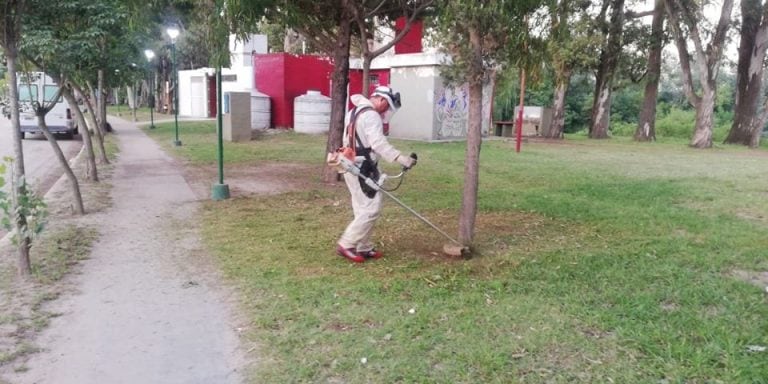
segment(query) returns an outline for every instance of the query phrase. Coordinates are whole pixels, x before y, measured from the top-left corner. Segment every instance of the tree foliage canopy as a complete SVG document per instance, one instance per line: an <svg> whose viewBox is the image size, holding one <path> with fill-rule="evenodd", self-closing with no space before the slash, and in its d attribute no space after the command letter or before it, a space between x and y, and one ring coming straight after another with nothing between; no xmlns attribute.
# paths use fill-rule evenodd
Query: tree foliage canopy
<svg viewBox="0 0 768 384"><path fill-rule="evenodd" d="M540 0L445 0L440 2L436 25L438 40L453 60L443 73L444 77L451 83L456 84L465 82L476 83L485 81L490 69L508 64L532 67L537 66L539 61L534 59L534 52L542 51L533 47L538 44L528 33L527 17L541 4ZM480 35L481 43L480 52L473 52L469 39L471 30Z"/></svg>

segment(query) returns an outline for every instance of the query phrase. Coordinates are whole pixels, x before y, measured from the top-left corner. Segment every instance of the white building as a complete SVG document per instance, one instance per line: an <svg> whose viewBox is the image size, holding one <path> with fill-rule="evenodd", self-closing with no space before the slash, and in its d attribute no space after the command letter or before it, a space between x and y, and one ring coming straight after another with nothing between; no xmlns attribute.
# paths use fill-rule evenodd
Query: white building
<svg viewBox="0 0 768 384"><path fill-rule="evenodd" d="M411 53L384 56L374 59L371 65L372 69L389 69L389 84L395 91L400 92L402 99L402 106L389 125L389 137L430 141L460 139L466 138L469 118L469 92L467 84L457 87L445 87L440 69L446 59L445 55L438 53ZM483 89L482 112L483 116L482 134L487 137L491 132L491 111L493 84L487 84ZM360 69L359 61L354 61L350 67Z"/></svg>
<svg viewBox="0 0 768 384"><path fill-rule="evenodd" d="M179 115L190 117L213 117L215 109L215 68L200 68L192 70L179 71ZM267 35L251 35L247 41L237 41L233 34L230 38L231 68L222 68L222 92L237 91L252 91L254 87L252 60L252 53L268 53Z"/></svg>

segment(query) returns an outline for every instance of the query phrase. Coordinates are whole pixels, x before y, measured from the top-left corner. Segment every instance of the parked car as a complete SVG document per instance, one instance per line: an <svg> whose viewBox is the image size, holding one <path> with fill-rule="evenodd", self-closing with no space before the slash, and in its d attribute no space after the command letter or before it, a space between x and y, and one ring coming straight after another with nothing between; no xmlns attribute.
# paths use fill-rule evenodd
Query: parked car
<svg viewBox="0 0 768 384"><path fill-rule="evenodd" d="M40 105L46 105L53 103L51 110L45 115L45 121L48 128L52 133L62 134L71 139L78 133L78 128L73 119L72 111L68 103L60 95L57 100L52 99L58 94L59 86L47 75L42 72L32 72L30 73L19 73L17 77L18 93L20 112L20 130L22 139L28 133L42 133L38 125L36 115L33 107L36 103Z"/></svg>

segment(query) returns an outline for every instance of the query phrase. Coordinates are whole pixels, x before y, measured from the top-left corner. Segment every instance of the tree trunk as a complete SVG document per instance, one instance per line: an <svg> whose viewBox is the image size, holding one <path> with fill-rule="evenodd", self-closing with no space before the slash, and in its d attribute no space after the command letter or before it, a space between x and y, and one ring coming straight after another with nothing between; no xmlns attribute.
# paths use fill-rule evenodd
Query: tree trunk
<svg viewBox="0 0 768 384"><path fill-rule="evenodd" d="M362 89L361 93L367 97L369 95L370 83L370 70L372 58L365 54L363 58Z"/></svg>
<svg viewBox="0 0 768 384"><path fill-rule="evenodd" d="M85 135L89 134L89 126L92 127L99 146L100 158L100 162L103 164L108 164L110 163L107 156L104 143L104 136L101 131L97 126L96 115L92 104L89 99L84 97L83 102L88 111L88 115L90 118L90 124L86 124L84 115L76 111L76 115L79 114L83 119L82 126L79 119L78 124L84 129L80 130L80 135ZM75 91L81 95L84 95L83 89L76 84L70 81L70 84Z"/></svg>
<svg viewBox="0 0 768 384"><path fill-rule="evenodd" d="M136 90L137 88L135 84L131 85L126 85L126 93L128 106L131 110L132 117L134 122L137 122L136 110L138 106L136 94L137 94Z"/></svg>
<svg viewBox="0 0 768 384"><path fill-rule="evenodd" d="M326 149L327 154L333 152L342 145L342 137L344 126L344 120L347 108L347 89L349 69L350 46L352 31L352 17L349 2L354 0L341 0L341 13L339 31L334 51L334 69L332 75L332 105L330 126ZM335 182L339 174L330 167L324 167L323 180L329 183Z"/></svg>
<svg viewBox="0 0 768 384"><path fill-rule="evenodd" d="M171 92L170 87L172 75L170 59L164 57L162 61L164 63L163 67L162 82L160 86L162 90L162 105L158 107L162 110L160 111L166 114L171 114Z"/></svg>
<svg viewBox="0 0 768 384"><path fill-rule="evenodd" d="M86 179L95 182L99 182L98 171L95 160L95 155L92 142L90 130L89 132L87 129L82 132L81 136L86 149L86 159L87 163L86 172Z"/></svg>
<svg viewBox="0 0 768 384"><path fill-rule="evenodd" d="M611 102L612 96L613 78L618 64L621 51L624 11L624 0L612 0L611 5L612 11L606 46L601 54L596 83L595 94L592 111L592 116L589 133L589 137L595 139L601 139L608 138L608 132L610 121Z"/></svg>
<svg viewBox="0 0 768 384"><path fill-rule="evenodd" d="M92 143L91 134L84 119L78 119L78 124L85 128L80 132L86 151L86 160L87 164L86 171L86 179L95 182L99 181L97 168L95 158L95 154ZM105 107L106 103L104 99L105 94L100 92L96 103L102 102ZM70 88L62 86L63 88L62 94L66 92L74 99ZM79 111L74 111L75 116L83 114ZM93 130L98 132L98 128ZM106 109L104 112L106 117ZM74 108L79 110L79 107Z"/></svg>
<svg viewBox="0 0 768 384"><path fill-rule="evenodd" d="M599 86L596 90L592 113L592 118L589 133L589 138L596 139L605 139L609 137L608 132L610 121L610 115L612 91L612 86L609 80L603 77L599 82Z"/></svg>
<svg viewBox="0 0 768 384"><path fill-rule="evenodd" d="M564 138L565 111L566 103L566 96L572 72L570 68L564 65L556 75L555 86L555 91L553 101L553 116L551 126L544 136L548 138L560 139Z"/></svg>
<svg viewBox="0 0 768 384"><path fill-rule="evenodd" d="M45 113L41 113L37 115L38 125L51 146L56 157L65 174L70 182L72 190L75 212L81 215L85 214L82 197L80 190L78 181L59 145L55 137L49 130L45 121ZM65 98L68 102L70 101L66 96ZM77 104L69 104L73 106ZM62 91L64 88L62 85Z"/></svg>
<svg viewBox="0 0 768 384"><path fill-rule="evenodd" d="M86 151L86 179L95 182L99 181L93 146L90 133L86 123L78 106L70 87L71 83L65 85L64 79L60 77L55 79L61 86L61 90L62 94L70 105L71 105L79 127L84 127L80 132Z"/></svg>
<svg viewBox="0 0 768 384"><path fill-rule="evenodd" d="M80 133L80 135L83 139L83 143L85 146L85 159L86 163L85 178L90 181L99 182L99 172L96 166L96 156L93 149L93 143L91 140L91 134L78 106L69 84L66 84L60 76L56 81L61 85L61 93L74 110L72 111L77 119L77 124L84 128Z"/></svg>
<svg viewBox="0 0 768 384"><path fill-rule="evenodd" d="M571 41L571 32L569 28L569 18L571 14L571 0L561 0L552 3L555 8L551 10L552 40L561 43L550 45L554 64L555 76L555 86L553 98L553 116L551 125L548 130L544 130L542 137L560 139L564 137L565 114L566 102L566 96L573 71L573 66L570 57L566 57L569 53L564 52L561 48L565 47L567 43Z"/></svg>
<svg viewBox="0 0 768 384"><path fill-rule="evenodd" d="M651 41L647 65L646 82L644 93L644 99L638 122L638 126L634 136L634 140L639 141L656 141L655 126L658 91L661 69L662 54L664 34L663 25L665 9L663 0L656 0L652 22Z"/></svg>
<svg viewBox="0 0 768 384"><path fill-rule="evenodd" d="M12 206L13 212L22 212L18 207L19 201L24 198L28 193L25 182L25 171L22 142L20 128L20 120L18 96L16 61L18 54L15 37L11 28L6 27L6 39L4 43L6 62L8 73L8 79L9 97L14 146L14 155L12 185ZM27 225L27 218L22 214L14 214L13 218L16 230L19 235L17 252L18 256L17 271L19 276L25 278L31 274L31 266L29 252L31 245L31 240L29 236L25 236L23 230Z"/></svg>
<svg viewBox="0 0 768 384"><path fill-rule="evenodd" d="M768 3L762 6L760 0L741 0L742 21L737 72L736 96L734 110L733 124L724 143L739 144L754 147L758 146L763 126L758 111L761 97L762 81L764 68L763 63L768 45Z"/></svg>
<svg viewBox="0 0 768 384"><path fill-rule="evenodd" d="M481 134L482 124L482 74L483 69L482 56L482 44L479 32L473 28L469 28L470 45L473 55L471 69L467 78L471 79L469 83L469 97L468 126L466 147L464 177L464 185L459 223L458 240L466 246L472 246L477 209L477 199L479 183L479 158L482 140Z"/></svg>
<svg viewBox="0 0 768 384"><path fill-rule="evenodd" d="M677 0L665 0L667 14L677 47L682 70L684 89L689 102L696 108L696 124L690 146L696 148L710 148L712 144L713 119L718 71L726 38L730 23L733 0L723 0L720 17L709 44L704 48L696 17L699 12L698 5ZM694 91L689 55L686 40L681 28L681 23L685 24L690 38L695 48L694 55L699 69L698 75L702 90L702 95L698 96Z"/></svg>
<svg viewBox="0 0 768 384"><path fill-rule="evenodd" d="M690 146L696 148L712 148L713 119L716 96L716 86L713 81L709 88L703 91L700 103L696 111L695 126Z"/></svg>
<svg viewBox="0 0 768 384"><path fill-rule="evenodd" d="M105 87L105 74L103 69L99 69L97 72L98 76L97 81L97 91L98 95L97 99L98 113L97 119L98 123L98 128L101 132L103 136L106 132L107 110L107 105L106 100L108 91Z"/></svg>

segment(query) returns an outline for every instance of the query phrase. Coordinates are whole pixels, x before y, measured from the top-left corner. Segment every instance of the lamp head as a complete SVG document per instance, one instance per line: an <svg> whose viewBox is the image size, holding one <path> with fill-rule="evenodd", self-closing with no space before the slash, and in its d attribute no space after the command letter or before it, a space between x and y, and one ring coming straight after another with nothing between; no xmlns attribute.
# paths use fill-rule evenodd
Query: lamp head
<svg viewBox="0 0 768 384"><path fill-rule="evenodd" d="M155 55L155 54L151 49L147 49L144 51L145 57L146 55L147 60L151 62Z"/></svg>
<svg viewBox="0 0 768 384"><path fill-rule="evenodd" d="M179 36L180 32L178 28L176 27L168 27L166 30L166 32L173 42Z"/></svg>

